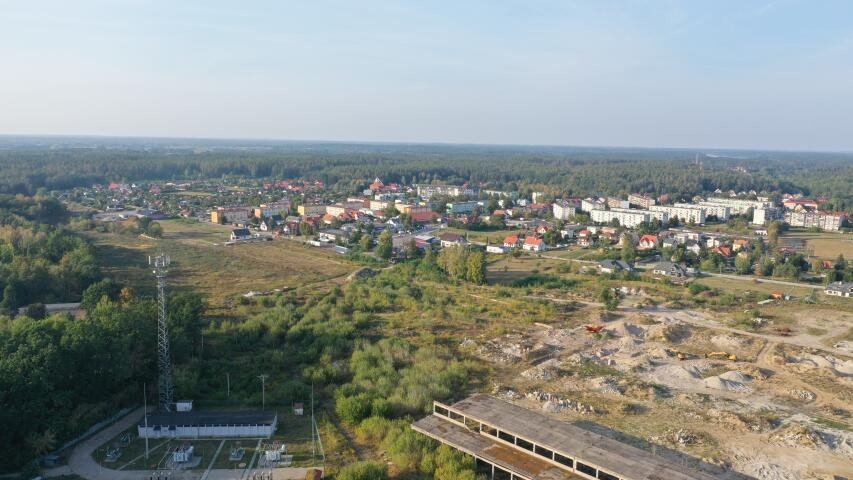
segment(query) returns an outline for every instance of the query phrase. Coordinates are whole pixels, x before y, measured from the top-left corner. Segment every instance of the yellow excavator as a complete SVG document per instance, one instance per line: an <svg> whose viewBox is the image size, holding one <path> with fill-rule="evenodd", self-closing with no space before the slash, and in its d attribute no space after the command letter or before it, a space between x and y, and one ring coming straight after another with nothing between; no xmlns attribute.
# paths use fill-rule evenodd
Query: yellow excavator
<svg viewBox="0 0 853 480"><path fill-rule="evenodd" d="M665 351L667 354L669 356L678 358L680 360L685 360L689 357L684 353L677 349L673 348L666 348Z"/></svg>
<svg viewBox="0 0 853 480"><path fill-rule="evenodd" d="M718 359L727 359L731 361L738 361L737 356L724 351L718 352L709 352L705 354L705 358Z"/></svg>

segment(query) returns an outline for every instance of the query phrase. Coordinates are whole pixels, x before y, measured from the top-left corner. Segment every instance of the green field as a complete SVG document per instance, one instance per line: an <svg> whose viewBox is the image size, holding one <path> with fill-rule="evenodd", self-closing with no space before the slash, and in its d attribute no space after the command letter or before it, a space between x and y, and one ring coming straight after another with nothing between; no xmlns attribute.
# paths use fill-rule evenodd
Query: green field
<svg viewBox="0 0 853 480"><path fill-rule="evenodd" d="M455 233L467 236L468 240L474 242L481 242L491 244L503 244L504 237L511 235L516 235L524 232L524 230L512 229L489 231L472 231L455 228L448 228L434 232L435 237L445 233Z"/></svg>
<svg viewBox="0 0 853 480"><path fill-rule="evenodd" d="M777 291L794 296L796 298L804 298L812 293L813 287L807 286L802 287L760 282L753 277L749 276L745 276L741 279L736 279L725 277L709 277L701 277L697 281L712 288L718 289L723 292L740 295L747 291L768 295L772 292ZM818 294L818 299L823 295ZM819 286L814 288L821 290Z"/></svg>
<svg viewBox="0 0 853 480"><path fill-rule="evenodd" d="M357 265L326 249L308 246L296 241L280 239L270 242L254 242L224 246L230 232L229 227L187 220L168 220L160 222L165 232L161 240L113 233L89 233L105 273L119 282L128 284L145 294L153 293L154 283L147 264L148 256L161 251L171 256L172 264L169 282L179 288L186 288L204 294L213 306L218 306L240 294L253 290L270 290L274 288L295 289L314 285L343 277L357 269Z"/></svg>
<svg viewBox="0 0 853 480"><path fill-rule="evenodd" d="M847 259L853 258L853 234L848 234L837 232L818 232L820 233L796 231L794 232L786 232L782 237L782 241L789 240L804 240L807 249L812 250L815 257L822 259L835 259L839 254L843 254Z"/></svg>

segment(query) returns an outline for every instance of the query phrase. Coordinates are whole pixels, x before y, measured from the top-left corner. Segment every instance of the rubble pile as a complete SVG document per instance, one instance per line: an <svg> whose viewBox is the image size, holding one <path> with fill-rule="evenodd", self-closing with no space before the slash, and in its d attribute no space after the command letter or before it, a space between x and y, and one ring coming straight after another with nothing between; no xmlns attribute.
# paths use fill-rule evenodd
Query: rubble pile
<svg viewBox="0 0 853 480"><path fill-rule="evenodd" d="M526 398L540 403L541 409L546 412L555 413L561 412L566 410L584 414L592 414L596 413L594 407L566 398L562 398L555 394L544 392L534 391L525 395Z"/></svg>

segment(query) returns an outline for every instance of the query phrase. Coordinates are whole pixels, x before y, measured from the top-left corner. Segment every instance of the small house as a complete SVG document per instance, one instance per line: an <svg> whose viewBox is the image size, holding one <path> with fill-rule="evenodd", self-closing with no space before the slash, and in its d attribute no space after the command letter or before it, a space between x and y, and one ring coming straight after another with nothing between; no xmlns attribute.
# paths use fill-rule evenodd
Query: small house
<svg viewBox="0 0 853 480"><path fill-rule="evenodd" d="M547 247L544 241L540 238L529 236L525 238L523 246L522 245L523 250L528 251L538 252L545 251Z"/></svg>
<svg viewBox="0 0 853 480"><path fill-rule="evenodd" d="M503 245L505 248L512 249L518 247L519 243L520 243L519 236L517 235L511 235L504 238Z"/></svg>
<svg viewBox="0 0 853 480"><path fill-rule="evenodd" d="M669 237L662 240L661 245L662 248L667 249L674 249L679 245L679 241L677 238L673 237Z"/></svg>
<svg viewBox="0 0 853 480"><path fill-rule="evenodd" d="M853 282L846 282L836 281L828 284L824 292L826 295L844 297L853 297Z"/></svg>
<svg viewBox="0 0 853 480"><path fill-rule="evenodd" d="M668 262L662 262L655 265L653 269L653 274L657 276L663 276L677 278L682 278L687 277L689 273L683 264Z"/></svg>
<svg viewBox="0 0 853 480"><path fill-rule="evenodd" d="M735 239L732 244L732 250L736 252L740 251L741 250L747 250L749 246L749 241L745 239Z"/></svg>
<svg viewBox="0 0 853 480"><path fill-rule="evenodd" d="M230 235L230 240L234 241L251 239L252 235L251 231L247 228L237 228L233 229Z"/></svg>
<svg viewBox="0 0 853 480"><path fill-rule="evenodd" d="M450 232L446 232L439 236L440 243L442 247L448 247L465 245L468 243L466 238L462 235L455 233Z"/></svg>
<svg viewBox="0 0 853 480"><path fill-rule="evenodd" d="M593 241L591 232L587 229L583 229L578 234L578 238L577 242L579 246L586 247L592 245Z"/></svg>
<svg viewBox="0 0 853 480"><path fill-rule="evenodd" d="M654 235L647 234L641 236L639 241L638 248L640 250L648 250L653 249L657 247L659 241L658 236Z"/></svg>
<svg viewBox="0 0 853 480"><path fill-rule="evenodd" d="M606 259L599 262L598 268L601 273L609 274L612 273L618 273L624 271L632 271L633 269L628 263L622 260L616 260Z"/></svg>

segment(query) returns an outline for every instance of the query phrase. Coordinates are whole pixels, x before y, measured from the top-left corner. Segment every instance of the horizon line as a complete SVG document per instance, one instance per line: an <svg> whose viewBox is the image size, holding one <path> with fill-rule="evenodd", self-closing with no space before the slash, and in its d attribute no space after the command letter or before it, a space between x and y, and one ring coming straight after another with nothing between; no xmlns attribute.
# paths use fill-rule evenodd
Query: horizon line
<svg viewBox="0 0 853 480"><path fill-rule="evenodd" d="M602 145L543 143L490 143L468 142L427 141L352 140L330 139L300 139L284 138L177 136L93 134L77 134L61 133L55 134L33 133L0 133L0 138L46 138L117 139L148 140L199 141L289 143L326 144L401 145L479 147L533 148L537 147L554 148L579 148L602 149L635 150L693 150L697 153L707 153L700 150L743 152L813 153L830 154L853 154L853 150L835 149L813 149L741 147L675 146Z"/></svg>

